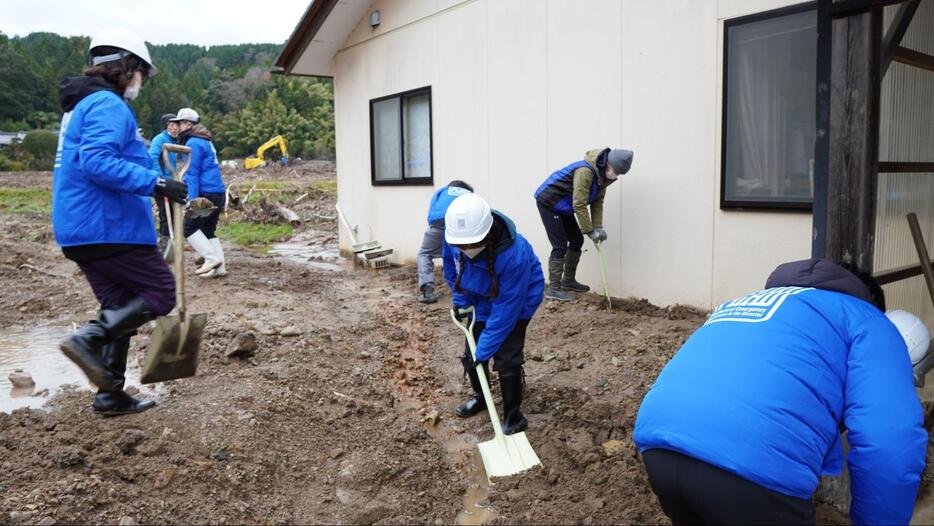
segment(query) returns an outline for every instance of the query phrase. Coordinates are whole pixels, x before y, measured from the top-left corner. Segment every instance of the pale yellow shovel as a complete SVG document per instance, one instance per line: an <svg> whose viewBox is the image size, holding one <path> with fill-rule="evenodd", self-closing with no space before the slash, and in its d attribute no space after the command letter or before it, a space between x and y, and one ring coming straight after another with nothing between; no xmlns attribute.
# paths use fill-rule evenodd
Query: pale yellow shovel
<svg viewBox="0 0 934 526"><path fill-rule="evenodd" d="M612 310L612 302L609 294L604 259L600 243L594 243L598 256L601 274L605 296L607 300L607 310L610 311Z"/></svg>
<svg viewBox="0 0 934 526"><path fill-rule="evenodd" d="M470 313L470 321L469 326L462 324L458 319L454 310L450 311L454 322L465 334L472 355L476 363L476 370L488 412L494 429L495 437L491 440L477 444L480 452L488 478L508 476L516 474L542 464L529 442L525 432L507 435L503 433L494 402L483 367L480 362L476 362L476 344L473 334L473 329L476 319L472 306L466 311Z"/></svg>

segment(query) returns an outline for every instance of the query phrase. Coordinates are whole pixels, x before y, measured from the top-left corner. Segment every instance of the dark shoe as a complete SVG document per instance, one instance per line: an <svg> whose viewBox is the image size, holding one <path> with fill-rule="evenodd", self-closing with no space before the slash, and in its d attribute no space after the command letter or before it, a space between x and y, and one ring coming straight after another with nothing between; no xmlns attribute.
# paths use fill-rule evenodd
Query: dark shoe
<svg viewBox="0 0 934 526"><path fill-rule="evenodd" d="M421 287L420 292L418 299L420 303L428 304L435 303L438 299L431 284L426 284Z"/></svg>
<svg viewBox="0 0 934 526"><path fill-rule="evenodd" d="M461 357L462 365L465 373L475 394L475 396L453 410L457 416L464 417L471 417L487 409L486 402L483 396L480 382L473 359L466 354ZM488 367L484 361L484 372L489 379Z"/></svg>
<svg viewBox="0 0 934 526"><path fill-rule="evenodd" d="M563 301L573 301L577 298L574 294L564 291L559 287L549 284L545 292L545 297L552 300Z"/></svg>
<svg viewBox="0 0 934 526"><path fill-rule="evenodd" d="M102 361L99 353L104 341L106 341L106 333L95 320L83 326L74 334L60 344L60 348L64 355L78 366L95 386L110 389L113 385L113 378Z"/></svg>
<svg viewBox="0 0 934 526"><path fill-rule="evenodd" d="M128 395L122 389L117 391L98 392L92 405L94 412L102 416L116 416L137 413L145 411L155 406L157 402L150 400L137 400Z"/></svg>
<svg viewBox="0 0 934 526"><path fill-rule="evenodd" d="M476 395L453 410L457 416L466 418L474 416L486 410L486 404L482 395Z"/></svg>
<svg viewBox="0 0 934 526"><path fill-rule="evenodd" d="M590 287L576 281L576 271L580 262L581 252L569 250L566 254L563 276L560 282L562 290L583 293L590 291Z"/></svg>
<svg viewBox="0 0 934 526"><path fill-rule="evenodd" d="M113 309L105 309L100 312L98 319L89 322L60 344L60 348L65 355L76 364L99 389L106 391L115 391L117 380L109 369L103 355L105 345L129 335L141 325L154 317L149 307L141 297L134 297L123 306ZM125 352L124 354L124 370L125 368Z"/></svg>
<svg viewBox="0 0 934 526"><path fill-rule="evenodd" d="M565 259L549 259L549 283L544 296L549 299L561 301L571 301L577 298L573 294L563 291L561 286L565 265Z"/></svg>
<svg viewBox="0 0 934 526"><path fill-rule="evenodd" d="M500 374L500 382L503 404L504 420L502 428L504 434L509 435L527 430L528 424L526 419L521 413L520 408L523 396L523 391L524 385L522 371L522 367L505 371Z"/></svg>
<svg viewBox="0 0 934 526"><path fill-rule="evenodd" d="M130 336L128 335L113 340L102 349L101 357L103 363L110 373L114 380L110 391L123 391L125 384L125 375L127 359L130 343Z"/></svg>

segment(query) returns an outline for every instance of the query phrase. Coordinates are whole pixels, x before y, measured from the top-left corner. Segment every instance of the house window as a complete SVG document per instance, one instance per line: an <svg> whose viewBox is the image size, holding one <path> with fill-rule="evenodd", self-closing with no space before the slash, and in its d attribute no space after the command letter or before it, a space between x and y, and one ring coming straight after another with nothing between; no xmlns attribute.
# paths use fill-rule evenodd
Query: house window
<svg viewBox="0 0 934 526"><path fill-rule="evenodd" d="M721 208L811 208L813 192L813 166L815 135L816 65L817 50L816 7L814 2L725 21L724 26L724 58Z"/></svg>
<svg viewBox="0 0 934 526"><path fill-rule="evenodd" d="M427 87L376 99L370 100L371 158L371 177L373 185L421 184L426 185L433 185L431 121L431 88Z"/></svg>

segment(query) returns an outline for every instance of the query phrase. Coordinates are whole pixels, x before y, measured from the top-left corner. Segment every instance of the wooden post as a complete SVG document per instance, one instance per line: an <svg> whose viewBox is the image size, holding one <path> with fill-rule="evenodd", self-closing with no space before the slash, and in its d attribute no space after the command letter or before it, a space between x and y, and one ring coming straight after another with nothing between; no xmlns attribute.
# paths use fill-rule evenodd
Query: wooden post
<svg viewBox="0 0 934 526"><path fill-rule="evenodd" d="M868 11L834 19L832 25L831 95L829 137L829 159L827 189L826 257L836 261L855 262L859 271L872 272L873 264L878 168L878 154L881 58L882 7L874 7Z"/></svg>
<svg viewBox="0 0 934 526"><path fill-rule="evenodd" d="M827 201L829 158L830 94L832 42L832 21L831 10L832 0L818 0L817 27L818 37L817 46L816 109L816 124L812 221L812 257L819 258L826 257L827 212Z"/></svg>

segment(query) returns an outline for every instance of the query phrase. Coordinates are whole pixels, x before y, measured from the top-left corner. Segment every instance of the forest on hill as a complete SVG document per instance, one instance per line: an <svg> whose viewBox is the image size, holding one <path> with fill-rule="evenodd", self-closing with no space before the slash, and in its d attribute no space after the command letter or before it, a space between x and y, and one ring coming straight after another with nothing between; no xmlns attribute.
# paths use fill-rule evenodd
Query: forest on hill
<svg viewBox="0 0 934 526"><path fill-rule="evenodd" d="M131 103L144 135L149 138L160 131L162 114L175 112L182 107L191 107L198 111L204 124L213 132L219 156L225 159L244 157L255 151L258 146L275 135L284 135L291 155L304 158L332 159L334 155L333 89L330 79L289 78L272 73L273 63L283 44L242 44L205 47L187 44L148 45L159 72L145 84L138 98ZM51 169L55 138L47 130L58 129L62 113L58 100L57 86L63 78L81 74L87 63L88 36L66 37L51 33L33 33L23 37L9 37L0 32L0 132L31 131L21 142L6 150L0 149L0 170ZM52 158L48 155L52 143Z"/></svg>

